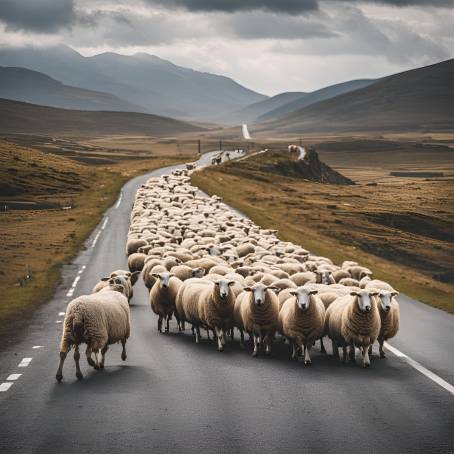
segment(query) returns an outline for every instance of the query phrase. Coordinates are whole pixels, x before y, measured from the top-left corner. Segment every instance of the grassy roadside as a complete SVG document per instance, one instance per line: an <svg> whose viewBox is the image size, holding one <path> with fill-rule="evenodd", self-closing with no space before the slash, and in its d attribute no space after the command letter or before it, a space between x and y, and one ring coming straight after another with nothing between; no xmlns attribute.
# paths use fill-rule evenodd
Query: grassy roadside
<svg viewBox="0 0 454 454"><path fill-rule="evenodd" d="M352 213L347 217L334 219L332 225L324 225L323 212L327 208L335 205L327 205L319 199L311 207L305 196L313 197L314 189L320 190L324 185L298 181L287 178L270 177L265 173L254 173L254 169L249 168L246 172L239 163L232 163L218 168L208 168L192 174L192 183L209 194L216 194L223 197L224 201L242 212L264 228L275 228L279 230L279 238L297 243L317 254L329 257L336 263L346 260L355 260L372 269L377 277L386 280L402 292L429 305L454 313L454 301L453 294L454 286L436 281L420 271L373 254L365 250L364 246L356 242L342 240L350 235L353 241L355 232L358 237L372 238L377 232L369 231L366 225L361 232L361 226L349 225L353 218ZM335 227L344 225L344 237L333 234ZM393 243L394 238L391 236L378 239L385 243ZM340 191L341 186L330 186ZM304 213L302 206L307 209Z"/></svg>
<svg viewBox="0 0 454 454"><path fill-rule="evenodd" d="M187 161L188 157L171 157L126 161L108 166L90 166L78 164L68 159L44 154L32 149L27 149L5 142L0 142L0 154L2 169L2 196L8 194L6 201L25 201L36 204L37 209L15 210L0 213L0 231L2 235L2 247L0 251L0 283L2 290L0 297L0 334L8 328L9 322L25 315L51 296L60 279L59 267L72 259L83 246L86 239L99 222L106 209L113 205L123 184L135 176L163 167ZM17 281L26 275L28 268L32 271L32 278L21 287ZM70 204L73 208L68 210L63 210L57 207ZM42 207L51 205L50 209Z"/></svg>

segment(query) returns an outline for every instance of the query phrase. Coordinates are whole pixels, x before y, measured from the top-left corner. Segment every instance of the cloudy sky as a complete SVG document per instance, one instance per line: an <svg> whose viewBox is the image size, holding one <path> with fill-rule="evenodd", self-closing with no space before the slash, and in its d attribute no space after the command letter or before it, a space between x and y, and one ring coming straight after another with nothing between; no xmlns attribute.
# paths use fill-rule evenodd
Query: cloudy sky
<svg viewBox="0 0 454 454"><path fill-rule="evenodd" d="M63 43L69 45L84 55L91 55L107 51L129 54L146 51L190 68L226 75L251 88L270 95L285 91L309 91L334 83L356 78L377 77L454 57L454 0L179 0L0 0L0 47L31 45L48 46Z"/></svg>

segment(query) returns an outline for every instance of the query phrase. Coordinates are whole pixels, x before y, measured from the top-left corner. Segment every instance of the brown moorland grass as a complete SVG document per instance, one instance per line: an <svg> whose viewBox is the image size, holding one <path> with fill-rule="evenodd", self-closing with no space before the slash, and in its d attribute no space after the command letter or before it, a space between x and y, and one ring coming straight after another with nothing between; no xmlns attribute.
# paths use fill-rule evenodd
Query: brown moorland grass
<svg viewBox="0 0 454 454"><path fill-rule="evenodd" d="M37 306L50 297L58 282L60 265L70 260L82 246L85 240L100 221L103 212L113 204L122 185L129 179L157 168L186 161L188 157L165 157L137 160L124 160L108 166L84 165L67 158L16 145L0 139L0 193L3 204L14 202L33 204L35 209L15 210L0 213L0 229L2 241L0 252L0 288L0 333L6 328L7 322ZM32 279L22 286L17 282L27 274L27 265L32 273ZM60 206L71 205L72 209L62 210Z"/></svg>
<svg viewBox="0 0 454 454"><path fill-rule="evenodd" d="M454 181L450 178L439 181L391 178L379 179L389 173L381 168L375 172L367 168L367 152L359 159L346 156L351 161L345 174L351 178L362 176L361 183L353 186L328 185L291 178L266 171L276 152L271 152L238 162L227 163L215 168L208 168L193 174L192 182L208 193L221 195L227 203L238 209L265 228L277 228L282 239L300 244L317 254L328 256L338 263L344 260L356 260L372 269L377 277L387 280L402 292L431 305L454 313L453 285L433 278L449 278L454 268L454 230L453 205ZM338 164L342 163L342 157L336 155ZM368 185L368 178L372 178L373 185Z"/></svg>

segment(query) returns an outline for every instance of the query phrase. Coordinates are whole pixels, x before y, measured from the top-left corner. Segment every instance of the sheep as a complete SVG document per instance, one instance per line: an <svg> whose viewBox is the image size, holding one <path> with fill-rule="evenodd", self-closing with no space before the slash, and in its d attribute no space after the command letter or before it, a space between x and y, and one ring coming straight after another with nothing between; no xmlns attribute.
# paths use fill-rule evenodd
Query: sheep
<svg viewBox="0 0 454 454"><path fill-rule="evenodd" d="M137 278L140 273L138 270L132 273L124 270L117 270L112 272L108 277L104 277L100 279L97 284L96 283L92 290L92 293L96 293L100 291L109 285L109 280L115 277L119 277L124 279L124 284L128 301L132 299L133 295L133 286L136 282Z"/></svg>
<svg viewBox="0 0 454 454"><path fill-rule="evenodd" d="M236 246L236 252L239 258L240 257L241 258L247 256L247 255L255 252L255 247L253 244L249 243L246 243Z"/></svg>
<svg viewBox="0 0 454 454"><path fill-rule="evenodd" d="M341 268L344 269L348 269L348 268L353 266L357 266L359 265L358 262L354 261L343 261L342 265L341 263Z"/></svg>
<svg viewBox="0 0 454 454"><path fill-rule="evenodd" d="M212 267L209 272L210 274L214 274L225 275L229 273L234 272L234 269L230 267L221 265L217 265L213 267Z"/></svg>
<svg viewBox="0 0 454 454"><path fill-rule="evenodd" d="M325 314L325 308L323 303L316 295L317 291L307 287L299 287L290 291L291 297L286 300L279 312L279 327L280 331L289 341L292 348L291 359L297 359L299 348L304 354L304 361L305 365L311 365L310 350L314 342L323 336L324 332Z"/></svg>
<svg viewBox="0 0 454 454"><path fill-rule="evenodd" d="M340 280L346 278L351 278L351 276L349 272L347 270L343 269L340 269L333 271L332 275L336 283L339 283Z"/></svg>
<svg viewBox="0 0 454 454"><path fill-rule="evenodd" d="M400 321L400 312L399 305L395 298L399 294L390 285L383 281L375 280L367 284L366 289L374 289L378 291L378 298L379 302L378 306L381 322L380 332L377 339L379 344L379 353L381 359L386 357L383 347L384 341L388 340L396 335L399 329ZM369 348L369 354L372 355L372 344Z"/></svg>
<svg viewBox="0 0 454 454"><path fill-rule="evenodd" d="M302 286L309 282L317 283L316 282L316 274L310 271L304 271L306 272L302 272L296 273L290 276L290 280L291 280L298 286Z"/></svg>
<svg viewBox="0 0 454 454"><path fill-rule="evenodd" d="M199 343L200 337L200 327L202 323L200 316L198 307L199 295L202 290L208 286L212 285L210 281L197 278L190 278L182 283L176 297L175 304L175 315L182 330L184 330L186 321L192 324L192 325L195 330L195 339L196 343Z"/></svg>
<svg viewBox="0 0 454 454"><path fill-rule="evenodd" d="M287 289L297 288L297 286L292 280L288 279L281 279L274 281L272 284L275 289L279 292L282 290Z"/></svg>
<svg viewBox="0 0 454 454"><path fill-rule="evenodd" d="M357 266L351 266L347 268L347 270L351 275L352 278L357 280L359 281L363 278L367 276L371 277L373 272L369 269L365 267L356 265Z"/></svg>
<svg viewBox="0 0 454 454"><path fill-rule="evenodd" d="M334 284L336 283L333 277L332 272L327 270L323 271L315 270L317 271L314 271L316 278L316 283L324 284L327 285Z"/></svg>
<svg viewBox="0 0 454 454"><path fill-rule="evenodd" d="M169 322L175 310L175 299L182 282L181 280L175 277L172 273L166 272L162 272L160 273L153 273L153 277L155 277L156 281L149 293L149 301L151 308L156 315L158 315L158 331L162 334L162 323L164 319L166 323L165 333L169 332Z"/></svg>
<svg viewBox="0 0 454 454"><path fill-rule="evenodd" d="M203 277L206 271L202 268L192 268L184 264L181 265L178 265L171 268L170 272L173 274L182 281L184 281L190 278L195 278L193 277L199 278Z"/></svg>
<svg viewBox="0 0 454 454"><path fill-rule="evenodd" d="M244 331L252 334L254 345L252 356L257 358L259 347L263 340L266 350L266 355L271 355L271 347L278 324L279 303L276 294L272 291L272 287L267 286L262 283L258 283L251 287L246 287L243 292L239 294L235 301L234 314L234 325L239 329L241 337L241 343L244 343Z"/></svg>
<svg viewBox="0 0 454 454"><path fill-rule="evenodd" d="M225 345L225 337L227 332L231 329L233 320L233 313L235 301L235 295L230 287L235 284L235 281L221 278L217 280L210 286L208 286L198 293L199 298L198 303L199 317L204 327L215 331L217 337L218 349L221 353Z"/></svg>
<svg viewBox="0 0 454 454"><path fill-rule="evenodd" d="M338 283L341 285L350 287L353 286L358 287L360 286L360 282L358 280L351 278L342 278Z"/></svg>
<svg viewBox="0 0 454 454"><path fill-rule="evenodd" d="M128 258L128 267L131 272L137 271L141 271L143 268L145 259L147 256L146 254L139 252L135 252L137 253L132 253Z"/></svg>
<svg viewBox="0 0 454 454"><path fill-rule="evenodd" d="M137 252L138 248L147 245L147 241L143 239L133 238L129 238L126 245L126 253L128 256L132 254L133 253Z"/></svg>
<svg viewBox="0 0 454 454"><path fill-rule="evenodd" d="M74 358L76 365L76 376L79 380L83 378L79 363L80 357L79 346L82 342L87 344L86 354L88 363L96 369L104 367L105 355L110 344L121 342L122 346L122 360L126 360L126 342L130 335L130 315L124 280L119 277L109 278L109 286L94 294L79 296L68 304L63 325L63 331L60 346L60 361L56 376L58 383L63 379L63 365L71 346L75 346ZM102 358L99 364L97 355L100 350ZM95 362L90 356L95 352Z"/></svg>
<svg viewBox="0 0 454 454"><path fill-rule="evenodd" d="M350 359L353 363L355 359L355 347L360 348L362 353L362 361L363 367L369 367L370 363L368 350L370 345L373 344L379 335L381 323L376 301L374 297L378 295L377 291L361 290L357 291L352 291L347 295L339 297L329 306L326 312L325 323L325 332L332 341L333 350L333 354L338 353L338 347L342 347L343 351L343 361L346 362L347 346L350 346Z"/></svg>
<svg viewBox="0 0 454 454"><path fill-rule="evenodd" d="M145 267L142 271L142 276L144 284L150 292L151 288L155 285L156 279L155 275L162 272L166 272L168 271L166 267L162 265L159 265L161 264L153 266L150 270L150 267Z"/></svg>

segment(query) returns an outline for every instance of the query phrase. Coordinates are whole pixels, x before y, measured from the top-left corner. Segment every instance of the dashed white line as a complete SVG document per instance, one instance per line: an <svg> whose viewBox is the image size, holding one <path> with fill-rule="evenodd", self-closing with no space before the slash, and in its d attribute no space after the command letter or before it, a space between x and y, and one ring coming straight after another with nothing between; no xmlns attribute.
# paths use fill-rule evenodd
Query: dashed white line
<svg viewBox="0 0 454 454"><path fill-rule="evenodd" d="M423 366L418 362L414 360L396 348L385 342L384 344L386 348L390 351L397 357L401 359L424 375L431 380L446 390L454 396L454 386L449 383L440 377Z"/></svg>
<svg viewBox="0 0 454 454"><path fill-rule="evenodd" d="M21 362L19 363L18 367L28 367L28 366L32 360L32 358L23 358Z"/></svg>
<svg viewBox="0 0 454 454"><path fill-rule="evenodd" d="M36 345L31 348L33 349L39 349L45 347L41 345Z"/></svg>
<svg viewBox="0 0 454 454"><path fill-rule="evenodd" d="M75 290L75 288L77 284L80 279L80 275L79 275L77 276L76 276L71 287L67 293L66 295L67 297L71 297L73 294Z"/></svg>
<svg viewBox="0 0 454 454"><path fill-rule="evenodd" d="M121 192L120 191L120 195L115 205L115 209L119 208L120 204L121 204L123 193Z"/></svg>
<svg viewBox="0 0 454 454"><path fill-rule="evenodd" d="M58 315L60 316L64 316L65 314L65 312L59 312Z"/></svg>
<svg viewBox="0 0 454 454"><path fill-rule="evenodd" d="M61 320L56 320L56 324L59 324L64 322Z"/></svg>
<svg viewBox="0 0 454 454"><path fill-rule="evenodd" d="M21 374L17 374L18 373L14 374L10 374L7 378L6 380L9 381L14 381L18 379L23 375Z"/></svg>
<svg viewBox="0 0 454 454"><path fill-rule="evenodd" d="M14 384L11 382L4 382L0 384L0 392L4 392L8 391L8 389Z"/></svg>
<svg viewBox="0 0 454 454"><path fill-rule="evenodd" d="M104 221L101 227L101 230L104 230L108 222L109 218L107 216L104 220Z"/></svg>
<svg viewBox="0 0 454 454"><path fill-rule="evenodd" d="M101 234L102 231L100 230L96 235L92 243L91 247L94 248L96 244L98 239Z"/></svg>

